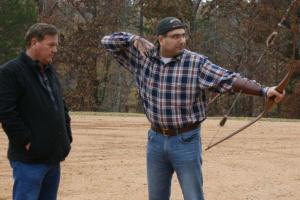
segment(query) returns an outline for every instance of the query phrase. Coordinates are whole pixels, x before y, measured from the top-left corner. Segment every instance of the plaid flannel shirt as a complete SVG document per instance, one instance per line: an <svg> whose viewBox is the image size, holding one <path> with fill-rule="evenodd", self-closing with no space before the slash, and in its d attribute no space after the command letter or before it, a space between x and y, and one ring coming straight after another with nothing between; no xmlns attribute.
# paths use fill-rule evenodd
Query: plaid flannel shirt
<svg viewBox="0 0 300 200"><path fill-rule="evenodd" d="M159 55L159 50L157 47L150 50L144 58L137 49L133 45L133 38L137 36L128 33L120 32L103 37L101 41L102 45L116 58L120 65L126 68L134 75L136 84L142 101L145 112L149 120L154 126L169 129L176 129L186 125L203 121L206 117L207 100L205 94L205 90L209 89L220 93L224 93L232 90L232 84L235 77L239 76L239 74L224 69L210 62L205 56L189 51L185 49L181 54L175 57L167 64L163 63Z"/></svg>

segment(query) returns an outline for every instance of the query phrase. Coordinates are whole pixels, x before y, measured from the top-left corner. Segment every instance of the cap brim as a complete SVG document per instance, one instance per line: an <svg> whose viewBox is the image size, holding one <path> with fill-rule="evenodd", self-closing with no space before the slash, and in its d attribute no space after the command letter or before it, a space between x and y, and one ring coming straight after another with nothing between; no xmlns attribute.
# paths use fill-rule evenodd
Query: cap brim
<svg viewBox="0 0 300 200"><path fill-rule="evenodd" d="M167 33L176 29L185 29L188 27L185 25L177 25L179 26L175 26L164 30L160 31L160 33L155 33L158 35L163 35Z"/></svg>

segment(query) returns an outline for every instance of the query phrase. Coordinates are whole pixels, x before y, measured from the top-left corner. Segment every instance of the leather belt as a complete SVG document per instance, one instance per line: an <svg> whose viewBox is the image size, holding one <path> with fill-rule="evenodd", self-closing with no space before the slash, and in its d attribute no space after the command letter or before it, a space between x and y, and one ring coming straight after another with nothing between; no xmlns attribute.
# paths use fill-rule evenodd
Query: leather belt
<svg viewBox="0 0 300 200"><path fill-rule="evenodd" d="M151 125L151 129L165 136L173 136L196 129L197 128L199 128L200 124L199 122L196 123L187 125L181 128L177 129L165 129L158 127L153 126L155 125Z"/></svg>

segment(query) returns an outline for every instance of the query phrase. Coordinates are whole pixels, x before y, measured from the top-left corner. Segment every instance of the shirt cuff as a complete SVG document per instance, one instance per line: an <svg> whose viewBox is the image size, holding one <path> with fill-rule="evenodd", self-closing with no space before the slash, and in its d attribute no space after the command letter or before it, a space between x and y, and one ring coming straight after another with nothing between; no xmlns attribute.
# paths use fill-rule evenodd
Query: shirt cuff
<svg viewBox="0 0 300 200"><path fill-rule="evenodd" d="M136 39L140 37L141 36L133 35L129 38L129 40L132 44Z"/></svg>
<svg viewBox="0 0 300 200"><path fill-rule="evenodd" d="M267 97L267 94L269 87L262 87L260 93L261 96L266 97Z"/></svg>

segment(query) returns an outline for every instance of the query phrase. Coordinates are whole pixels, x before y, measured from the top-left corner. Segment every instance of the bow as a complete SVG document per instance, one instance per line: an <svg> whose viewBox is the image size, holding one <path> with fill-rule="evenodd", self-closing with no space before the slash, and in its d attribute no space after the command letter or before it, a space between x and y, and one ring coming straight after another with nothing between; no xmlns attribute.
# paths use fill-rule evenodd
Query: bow
<svg viewBox="0 0 300 200"><path fill-rule="evenodd" d="M282 93L283 92L297 67L300 67L300 61L296 61L296 34L297 30L296 17L297 1L299 0L293 0L287 12L288 13L290 8L291 9L293 10L293 14L291 17L292 25L291 30L292 34L293 46L293 52L291 60L289 64L288 65L288 71L287 73L282 80L274 89L280 93ZM215 146L225 141L254 124L255 123L259 120L268 112L272 109L275 104L274 97L272 98L267 98L265 103L264 110L255 118L251 121L232 133L225 137L214 143L209 145L205 150L206 151ZM267 47L269 42L270 45L271 43L270 44L271 39L273 41L276 36L277 32L275 35L274 32L268 37L267 42ZM277 26L281 26L286 17L285 16Z"/></svg>

